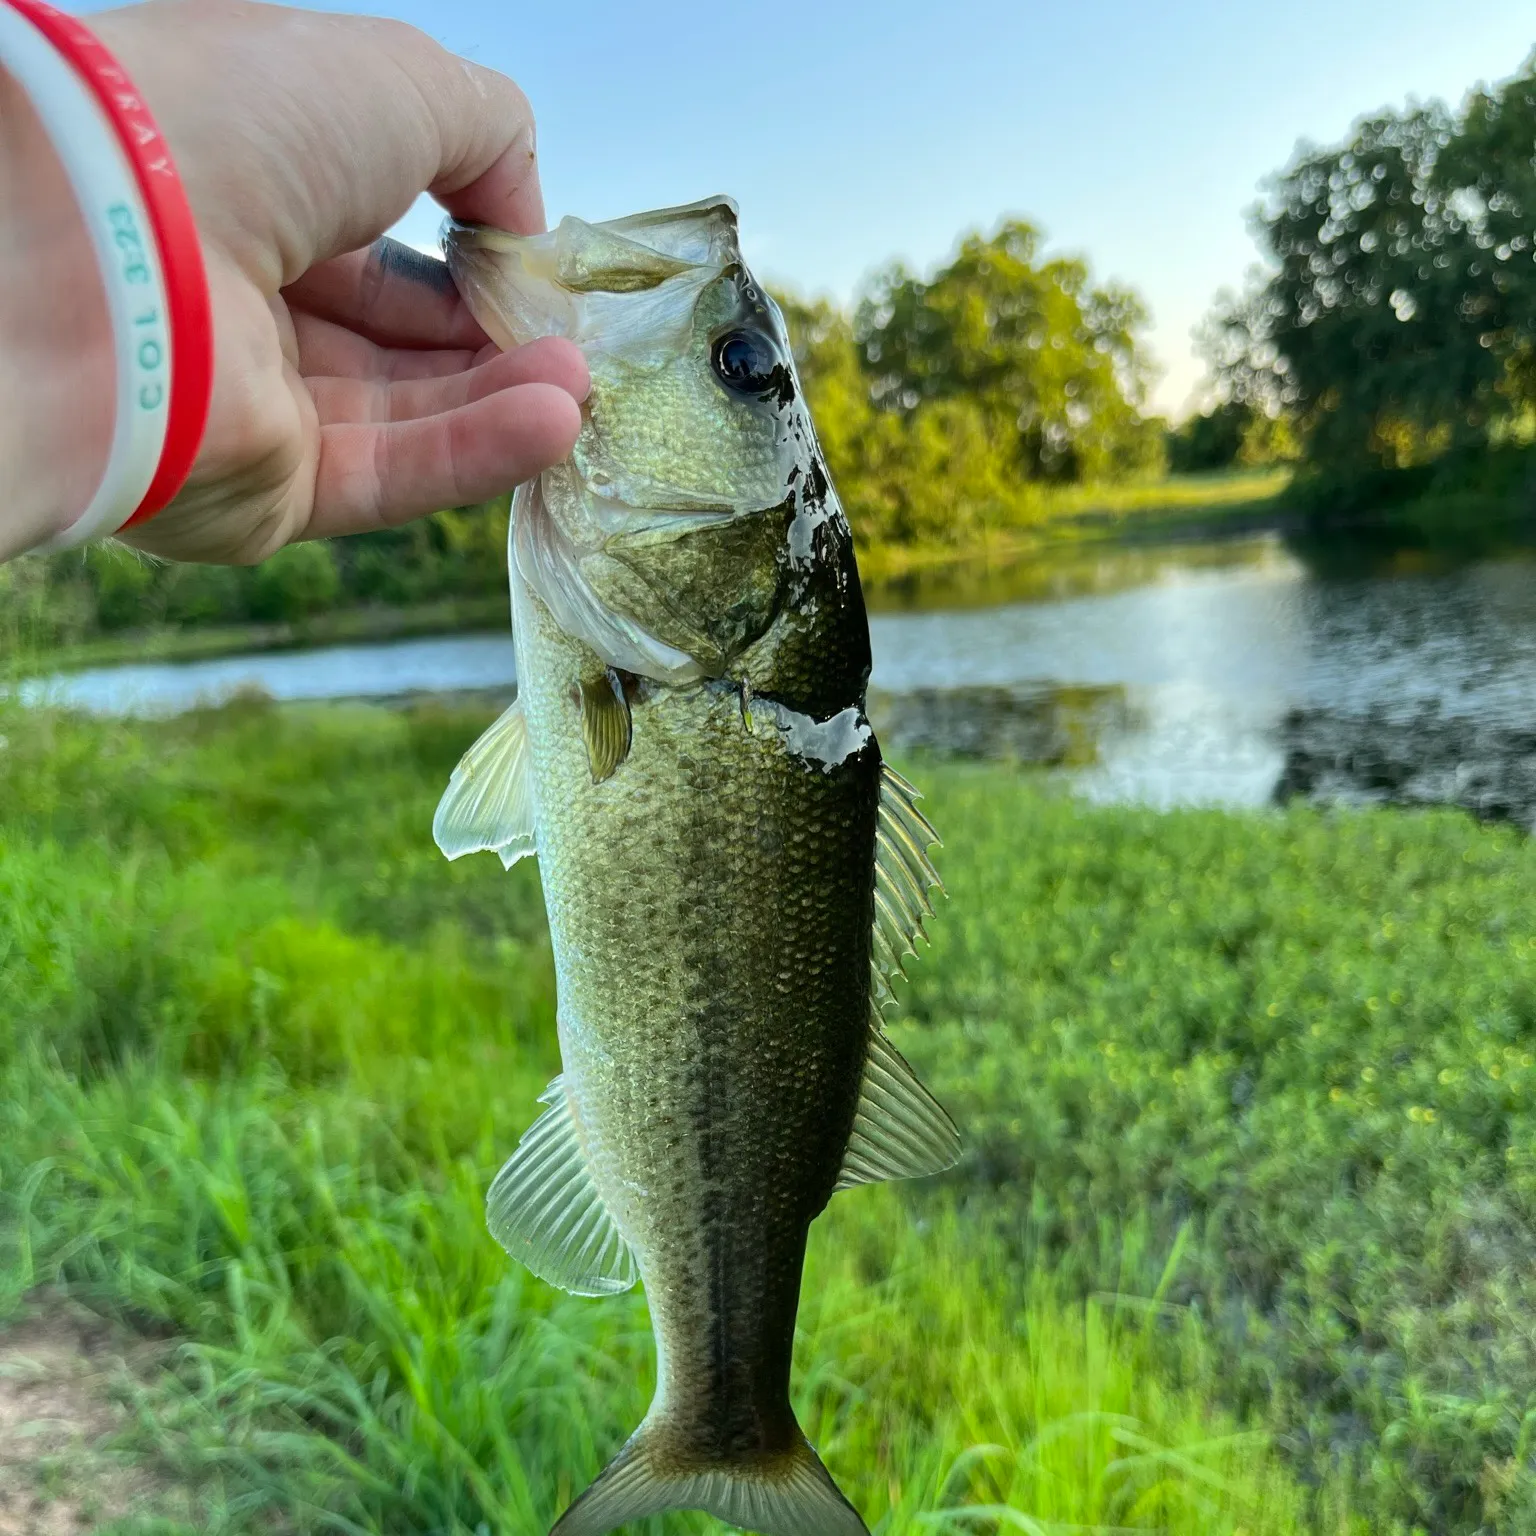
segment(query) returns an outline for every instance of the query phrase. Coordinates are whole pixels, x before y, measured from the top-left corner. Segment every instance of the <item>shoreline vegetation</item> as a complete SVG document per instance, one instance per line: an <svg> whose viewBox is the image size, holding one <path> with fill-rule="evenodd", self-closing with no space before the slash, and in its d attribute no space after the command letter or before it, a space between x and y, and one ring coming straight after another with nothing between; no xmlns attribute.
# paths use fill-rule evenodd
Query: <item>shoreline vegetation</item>
<svg viewBox="0 0 1536 1536"><path fill-rule="evenodd" d="M1042 515L1027 524L982 531L965 544L949 539L886 545L860 538L860 565L871 610L905 605L905 591L912 581L958 573L999 574L1027 563L1033 555L1053 561L1069 550L1181 541L1219 541L1270 534L1302 540L1313 552L1358 545L1407 546L1467 553L1521 539L1536 527L1536 501L1503 483L1471 489L1462 478L1412 483L1413 495L1385 502L1319 503L1318 491L1289 464L1173 474L1154 481L1058 488L1041 499ZM54 582L16 578L0 568L0 614L0 657L61 671L116 664L191 661L230 655L456 634L502 632L508 625L504 577L504 512L489 509L451 514L456 520L485 519L492 532L477 539L485 563L471 595L390 602L348 600L330 587L327 603L286 617L240 622L157 622L62 639L38 611L58 594ZM161 568L129 550L109 550L91 558L156 578Z"/></svg>
<svg viewBox="0 0 1536 1536"><path fill-rule="evenodd" d="M873 606L880 606L882 585L913 574L955 565L1004 566L1056 545L1139 537L1220 535L1236 531L1262 531L1282 520L1288 470L1262 469L1172 477L1145 484L1063 488L1049 497L1047 514L1031 525L985 533L971 543L935 542L900 545L860 544L860 568ZM475 596L402 603L344 603L336 592L332 606L286 618L240 623L160 623L69 640L56 639L36 652L37 661L57 671L132 662L189 661L240 653L383 641L433 635L504 630L509 624L500 552L506 526L493 508L479 514L494 523L497 548L494 588ZM105 558L142 567L142 557L122 549Z"/></svg>
<svg viewBox="0 0 1536 1536"><path fill-rule="evenodd" d="M1004 768L906 762L944 839L945 902L892 1029L965 1130L966 1160L944 1179L842 1194L814 1230L797 1359L796 1409L851 1496L888 1532L1113 1528L1181 1536L1383 1536L1528 1530L1536 1505L1529 1439L1536 1370L1528 1323L1536 1298L1536 843L1455 813L1153 811L1080 805ZM654 1371L642 1298L565 1298L511 1265L484 1230L482 1193L556 1067L552 968L536 868L439 857L428 832L442 782L494 709L246 702L147 726L0 707L0 1322L75 1303L168 1343L113 1444L177 1505L111 1528L167 1536L307 1531L513 1533L544 1529L639 1417ZM37 1471L67 1489L68 1465Z"/></svg>
<svg viewBox="0 0 1536 1536"><path fill-rule="evenodd" d="M1317 505L1315 488L1298 479L1293 466L1274 465L1172 475L1150 482L1060 488L1047 499L1048 513L1028 525L985 533L966 545L948 541L884 545L860 540L860 565L871 610L904 605L910 582L943 577L948 572L981 578L1018 568L1035 556L1054 561L1070 550L1182 541L1217 541L1271 534L1302 540L1317 553L1358 544L1470 553L1520 539L1536 527L1536 502L1501 488L1469 490L1462 484L1416 484L1416 496L1386 503L1356 503L1325 511ZM0 568L0 601L13 600L8 616L0 612L0 658L58 672L119 664L193 661L230 655L458 634L503 632L509 624L501 561L505 522L495 522L494 539L483 541L496 584L476 595L397 603L342 602L287 618L242 622L157 623L48 642L35 608L46 596L23 580L7 595ZM131 551L118 550L103 558L152 570L156 568ZM497 518L496 510L454 515Z"/></svg>

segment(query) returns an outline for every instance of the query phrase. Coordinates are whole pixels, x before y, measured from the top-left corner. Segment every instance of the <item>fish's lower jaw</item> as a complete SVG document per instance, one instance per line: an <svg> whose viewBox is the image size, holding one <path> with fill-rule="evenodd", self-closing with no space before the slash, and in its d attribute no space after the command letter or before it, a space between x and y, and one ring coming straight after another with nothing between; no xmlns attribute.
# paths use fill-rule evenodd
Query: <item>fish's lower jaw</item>
<svg viewBox="0 0 1536 1536"><path fill-rule="evenodd" d="M701 1510L740 1528L767 1536L869 1536L866 1524L839 1489L813 1449L803 1438L785 1455L723 1464L680 1466L674 1456L660 1451L668 1436L648 1419L595 1481L557 1521L549 1536L600 1536L628 1522L671 1510Z"/></svg>

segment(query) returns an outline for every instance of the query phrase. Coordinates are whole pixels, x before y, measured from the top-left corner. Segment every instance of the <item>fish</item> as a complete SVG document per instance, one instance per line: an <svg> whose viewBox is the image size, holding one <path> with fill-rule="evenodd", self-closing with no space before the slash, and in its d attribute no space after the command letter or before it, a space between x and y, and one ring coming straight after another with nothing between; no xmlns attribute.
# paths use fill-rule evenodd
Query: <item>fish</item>
<svg viewBox="0 0 1536 1536"><path fill-rule="evenodd" d="M556 964L561 1073L486 1197L489 1229L510 1255L548 1283L588 1297L644 1286L657 1343L657 1388L643 1423L553 1527L554 1536L593 1536L667 1509L699 1509L764 1536L867 1536L867 1528L803 1434L790 1404L791 1356L809 1225L840 1189L943 1171L960 1156L956 1126L884 1034L881 1014L943 888L929 852L939 842L911 784L885 764L864 707L872 650L851 532L814 432L780 308L742 261L736 204L723 197L598 224L569 217L538 237L449 222L443 241L453 280L487 335L503 349L558 334L583 349L593 381L572 455L514 493L507 546L518 698L462 758L437 809L433 835L446 856L538 857Z"/></svg>

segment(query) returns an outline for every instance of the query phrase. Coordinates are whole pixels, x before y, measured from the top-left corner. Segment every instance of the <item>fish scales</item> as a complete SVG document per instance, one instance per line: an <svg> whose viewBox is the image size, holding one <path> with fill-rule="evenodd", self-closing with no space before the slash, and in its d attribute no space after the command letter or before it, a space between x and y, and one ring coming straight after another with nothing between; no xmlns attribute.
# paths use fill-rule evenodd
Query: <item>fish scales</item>
<svg viewBox="0 0 1536 1536"><path fill-rule="evenodd" d="M573 682L593 659L537 611L521 630L529 646L525 707L541 806L550 808L541 866L559 968L561 1052L573 1104L602 1194L637 1254L665 1362L659 1392L673 1426L674 1455L788 1452L799 1434L787 1412L790 1354L805 1230L832 1194L853 1120L869 1024L868 975L879 760L875 744L827 773L791 756L771 722L746 731L735 690L651 690L634 705L634 743L619 782L593 783L574 717Z"/></svg>
<svg viewBox="0 0 1536 1536"><path fill-rule="evenodd" d="M803 1436L789 1404L793 1336L808 1228L838 1188L942 1170L959 1152L953 1125L879 1031L877 1003L930 911L932 833L906 782L886 769L863 709L871 650L852 542L798 385L781 314L739 260L734 204L718 199L598 226L570 219L540 238L452 225L446 243L455 278L485 330L504 347L549 334L567 334L586 351L594 382L573 456L515 496L508 553L520 697L462 759L439 808L433 832L449 857L489 848L507 864L538 852L556 962L562 1074L487 1196L491 1232L538 1275L580 1295L608 1295L644 1282L658 1345L657 1393L642 1425L555 1525L556 1536L593 1536L661 1510L697 1508L768 1536L868 1536L865 1526Z"/></svg>

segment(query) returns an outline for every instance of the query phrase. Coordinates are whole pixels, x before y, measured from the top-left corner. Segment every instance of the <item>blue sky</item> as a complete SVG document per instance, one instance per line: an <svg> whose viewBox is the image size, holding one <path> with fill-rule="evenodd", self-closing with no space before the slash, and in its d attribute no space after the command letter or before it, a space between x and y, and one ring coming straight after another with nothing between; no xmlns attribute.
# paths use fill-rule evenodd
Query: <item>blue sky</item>
<svg viewBox="0 0 1536 1536"><path fill-rule="evenodd" d="M928 0L786 0L748 5L719 0L583 0L542 6L482 0L375 0L365 7L415 22L453 49L516 77L538 113L548 212L603 218L728 191L741 203L747 256L762 277L846 300L865 273L895 255L922 266L942 258L963 230L1021 214L1043 225L1053 249L1085 253L1096 273L1135 285L1153 310L1152 349L1166 372L1155 399L1166 409L1182 407L1201 373L1189 335L1222 285L1238 286L1257 255L1244 219L1264 176L1287 160L1299 138L1334 141L1360 113L1413 96L1458 99L1474 82L1512 74L1536 43L1536 3L1521 0L1289 0L1259 6L1246 0ZM420 207L401 230L419 244L433 241L438 215Z"/></svg>

